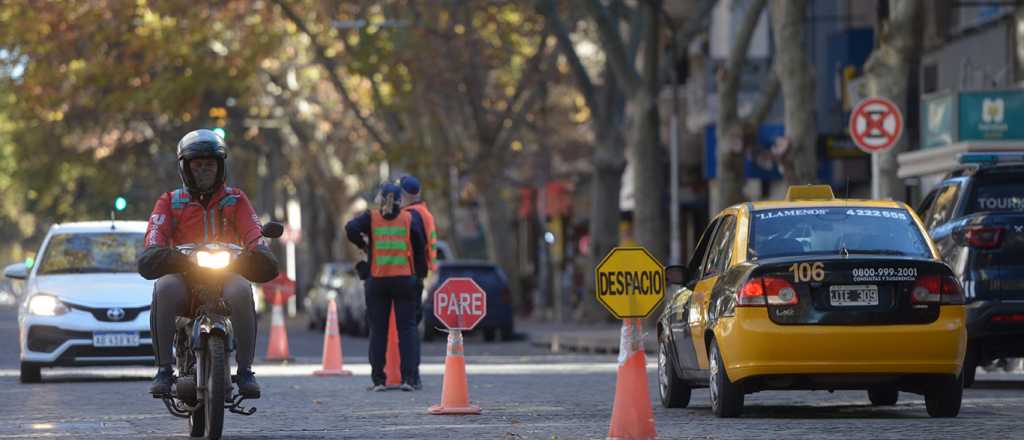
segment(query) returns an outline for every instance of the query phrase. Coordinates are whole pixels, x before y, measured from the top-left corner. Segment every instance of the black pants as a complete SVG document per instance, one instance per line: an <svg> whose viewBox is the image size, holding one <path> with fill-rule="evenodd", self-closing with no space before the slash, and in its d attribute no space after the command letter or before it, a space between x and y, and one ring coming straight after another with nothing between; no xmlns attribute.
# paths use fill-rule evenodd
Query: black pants
<svg viewBox="0 0 1024 440"><path fill-rule="evenodd" d="M175 361L172 355L172 347L175 330L175 318L187 313L188 301L188 290L183 277L178 274L162 276L155 284L150 314L151 333L158 366L172 366ZM256 317L251 284L241 276L235 275L224 282L223 297L230 309L232 326L237 345L236 362L239 369L247 369L251 367L254 357L256 333Z"/></svg>
<svg viewBox="0 0 1024 440"><path fill-rule="evenodd" d="M388 327L392 302L395 308L396 323L401 361L400 369L403 381L410 382L419 382L420 344L417 326L417 311L420 307L418 285L415 277L403 277L369 278L365 284L365 295L369 328L369 359L371 366L371 378L374 384L383 384L387 380L384 372L387 348Z"/></svg>

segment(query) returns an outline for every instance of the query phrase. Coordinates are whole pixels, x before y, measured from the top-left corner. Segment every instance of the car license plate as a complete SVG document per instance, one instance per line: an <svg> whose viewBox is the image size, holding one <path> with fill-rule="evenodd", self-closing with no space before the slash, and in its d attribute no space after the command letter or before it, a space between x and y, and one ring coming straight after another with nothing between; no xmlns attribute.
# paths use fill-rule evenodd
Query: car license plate
<svg viewBox="0 0 1024 440"><path fill-rule="evenodd" d="M93 342L95 347L133 347L139 345L139 332L97 332L93 334Z"/></svg>
<svg viewBox="0 0 1024 440"><path fill-rule="evenodd" d="M830 286L829 293L830 304L833 306L873 306L878 305L878 287L875 285L836 285Z"/></svg>

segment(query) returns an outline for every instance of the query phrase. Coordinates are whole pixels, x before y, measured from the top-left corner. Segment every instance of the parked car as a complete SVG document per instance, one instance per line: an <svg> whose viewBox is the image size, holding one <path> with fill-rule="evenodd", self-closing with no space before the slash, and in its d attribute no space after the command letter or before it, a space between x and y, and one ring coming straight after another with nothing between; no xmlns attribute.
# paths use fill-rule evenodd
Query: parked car
<svg viewBox="0 0 1024 440"><path fill-rule="evenodd" d="M473 331L482 331L485 341L493 341L499 333L502 340L511 340L515 338L513 309L510 303L510 291L506 275L497 265L489 261L469 260L448 260L439 262L438 270L432 273L425 281L425 285L430 287L423 292L422 305L423 319L421 323L421 331L425 341L429 341L442 334L438 329L444 326L433 314L433 292L450 277L465 277L473 279L487 294L487 306L486 315Z"/></svg>
<svg viewBox="0 0 1024 440"><path fill-rule="evenodd" d="M31 269L22 264L5 269L5 277L26 281L24 298L19 307L20 380L24 383L40 382L42 367L100 365L152 365L154 361L150 332L149 319L153 282L145 280L137 272L136 259L143 246L146 222L130 221L105 221L58 224L50 228L37 254L37 262Z"/></svg>
<svg viewBox="0 0 1024 440"><path fill-rule="evenodd" d="M309 291L305 299L305 304L310 317L310 329L323 329L326 324L328 305L329 299L334 298L336 302L340 331L359 336L365 336L368 332L365 316L365 303L363 282L359 279L353 264L348 262L331 262L323 264L317 275L315 284Z"/></svg>
<svg viewBox="0 0 1024 440"><path fill-rule="evenodd" d="M968 345L964 364L965 386L970 386L974 381L977 366L983 366L998 360L1005 363L1005 358L1024 356L1024 276L1024 154L988 153L973 153L960 156L961 167L950 174L925 197L918 210L944 261L950 265L966 290Z"/></svg>

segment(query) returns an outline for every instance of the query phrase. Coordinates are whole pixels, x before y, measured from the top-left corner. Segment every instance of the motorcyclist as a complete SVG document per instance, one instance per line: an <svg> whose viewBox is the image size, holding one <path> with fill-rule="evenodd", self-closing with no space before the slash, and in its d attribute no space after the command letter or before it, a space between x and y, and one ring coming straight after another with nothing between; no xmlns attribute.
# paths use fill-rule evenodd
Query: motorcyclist
<svg viewBox="0 0 1024 440"><path fill-rule="evenodd" d="M259 397L259 386L254 377L251 367L254 357L257 321L250 282L267 282L278 275L277 261L262 238L260 221L244 192L226 185L227 146L222 138L210 130L201 129L187 133L177 145L177 165L183 187L163 194L157 201L150 217L145 238L145 249L137 261L139 273L146 279L156 279L151 307L151 331L158 369L149 391L156 395L168 395L174 380L172 348L176 317L187 314L189 305L188 290L183 274L196 268L191 260L174 247L181 244L212 242L233 243L245 248L229 269L233 272L223 284L223 299L230 309L230 316L237 344L237 385L241 395L252 398Z"/></svg>

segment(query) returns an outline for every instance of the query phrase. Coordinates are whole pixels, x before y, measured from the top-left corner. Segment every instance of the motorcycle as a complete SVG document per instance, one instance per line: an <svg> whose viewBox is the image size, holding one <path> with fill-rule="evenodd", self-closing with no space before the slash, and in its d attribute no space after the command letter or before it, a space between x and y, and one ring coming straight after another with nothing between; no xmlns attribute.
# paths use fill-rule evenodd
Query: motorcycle
<svg viewBox="0 0 1024 440"><path fill-rule="evenodd" d="M172 415L188 419L191 437L221 438L225 410L250 417L257 409L242 405L247 398L235 393L232 384L238 380L231 373L231 353L236 349L228 305L223 301L222 294L224 281L232 274L229 267L242 251L242 247L232 244L212 242L201 244L187 244L176 246L178 250L191 258L198 269L184 275L190 291L189 315L177 317L173 348L179 376L173 386L170 395L154 396L161 399ZM284 233L281 223L271 222L263 226L262 235L268 238L278 238Z"/></svg>

